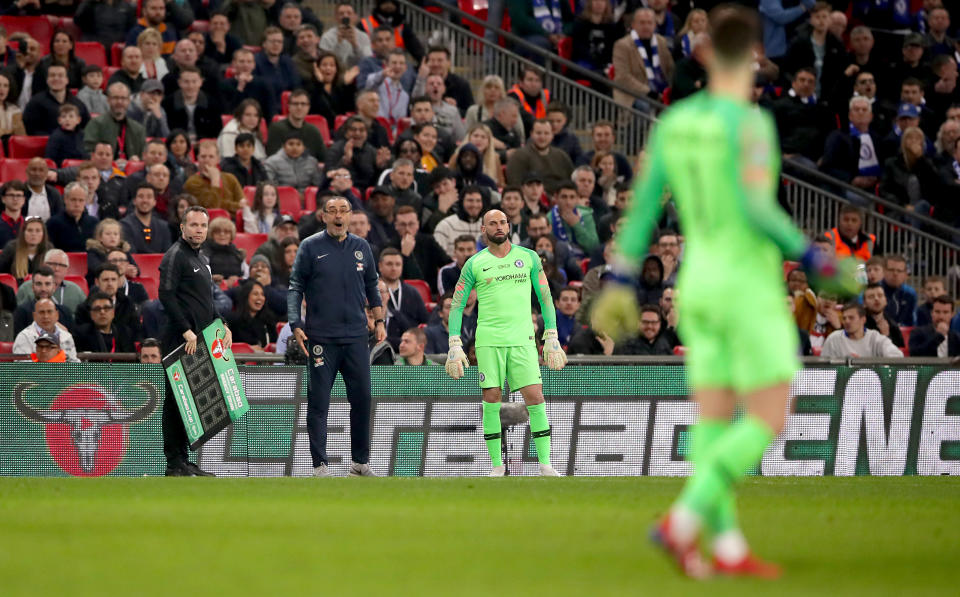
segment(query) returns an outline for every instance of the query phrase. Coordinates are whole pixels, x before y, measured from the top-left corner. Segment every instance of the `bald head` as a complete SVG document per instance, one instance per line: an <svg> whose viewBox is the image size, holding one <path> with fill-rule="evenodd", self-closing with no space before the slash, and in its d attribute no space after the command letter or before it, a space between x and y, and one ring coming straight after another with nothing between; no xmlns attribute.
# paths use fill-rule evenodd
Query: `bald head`
<svg viewBox="0 0 960 597"><path fill-rule="evenodd" d="M510 225L505 213L494 208L483 215L481 232L487 245L491 247L498 247L509 241Z"/></svg>

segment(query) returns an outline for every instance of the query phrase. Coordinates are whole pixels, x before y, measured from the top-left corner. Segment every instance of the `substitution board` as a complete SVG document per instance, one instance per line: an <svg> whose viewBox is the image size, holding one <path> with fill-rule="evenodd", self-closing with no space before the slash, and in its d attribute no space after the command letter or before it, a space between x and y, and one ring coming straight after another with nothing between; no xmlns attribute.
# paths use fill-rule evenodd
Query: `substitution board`
<svg viewBox="0 0 960 597"><path fill-rule="evenodd" d="M195 354L187 355L184 343L162 359L168 380L171 385L187 434L190 448L194 450L246 413L249 407L244 392L238 368L231 350L225 347L222 341L225 331L222 321L217 319L203 330L198 339Z"/></svg>

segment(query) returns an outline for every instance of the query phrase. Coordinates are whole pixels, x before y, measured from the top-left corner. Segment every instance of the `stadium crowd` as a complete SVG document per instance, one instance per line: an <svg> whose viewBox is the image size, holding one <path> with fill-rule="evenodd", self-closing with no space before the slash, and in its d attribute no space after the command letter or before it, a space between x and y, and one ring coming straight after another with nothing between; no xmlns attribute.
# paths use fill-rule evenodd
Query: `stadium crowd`
<svg viewBox="0 0 960 597"><path fill-rule="evenodd" d="M428 31L414 31L397 2L378 0L371 14L359 15L350 2L335 3L331 24L297 2L142 0L89 0L51 4L25 0L3 3L2 17L67 15L45 40L0 25L0 133L6 158L0 164L0 296L0 342L21 355L54 337L66 360L77 360L77 351L130 352L139 341L154 349L166 319L156 296L159 258L180 235L179 218L190 205L210 210L209 237L204 247L216 283L215 304L234 330L235 350L287 351L286 288L300 241L321 230L324 199L343 195L351 204L350 231L368 241L377 257L387 321L387 341L371 346L374 363L432 364L423 354L446 353L451 291L466 260L479 250L481 216L494 206L508 215L513 241L539 253L556 302L560 342L572 354L663 355L681 353L675 284L683 259L683 238L669 207L639 273L640 325L632 337L618 344L589 327L588 308L609 275L614 234L630 199L636 158L616 151L614 122L590 122L591 147L582 147L571 129L571 108L553 100L542 70L526 66L514 82L493 74L473 84L457 74L450 47L426 44ZM793 0L759 0L765 51L757 56L756 102L774 113L785 157L953 226L960 224L960 102L956 8L944 9L939 0L908 3ZM705 88L706 13L717 1L624 0L489 0L491 14L508 12L514 34L609 77L623 89L602 89L620 103L650 109L649 99L668 104ZM858 355L862 350L888 354L886 342L920 356L960 355L960 321L942 278L924 279L920 304L903 257L883 254L883 240L862 231L863 211L852 205L817 240L823 250L864 260L870 283L860 304L843 306L809 289L801 269L784 267L805 354ZM474 293L465 310L462 336L468 348L478 318Z"/></svg>

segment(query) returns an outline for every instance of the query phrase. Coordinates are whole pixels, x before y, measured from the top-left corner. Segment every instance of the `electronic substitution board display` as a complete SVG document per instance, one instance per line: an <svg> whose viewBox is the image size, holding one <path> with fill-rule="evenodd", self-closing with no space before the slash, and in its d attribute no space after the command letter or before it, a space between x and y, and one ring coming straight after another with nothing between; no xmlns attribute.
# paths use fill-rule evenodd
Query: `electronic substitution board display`
<svg viewBox="0 0 960 597"><path fill-rule="evenodd" d="M162 360L186 430L190 447L195 450L230 424L241 417L249 408L235 359L231 350L223 345L225 330L221 320L217 319L203 330L198 339L195 353L190 355L185 352L185 343L181 345Z"/></svg>

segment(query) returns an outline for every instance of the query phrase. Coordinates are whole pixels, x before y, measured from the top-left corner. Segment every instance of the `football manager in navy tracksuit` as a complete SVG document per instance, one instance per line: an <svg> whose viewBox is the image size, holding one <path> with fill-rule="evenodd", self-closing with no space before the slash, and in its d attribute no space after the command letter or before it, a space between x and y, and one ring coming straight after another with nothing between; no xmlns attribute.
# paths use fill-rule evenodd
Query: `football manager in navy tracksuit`
<svg viewBox="0 0 960 597"><path fill-rule="evenodd" d="M347 232L351 209L350 201L342 197L331 197L324 205L322 215L326 230L309 237L300 245L290 277L287 301L288 319L298 344L308 357L309 381L307 424L314 475L318 477L330 476L326 449L327 425L331 389L338 370L342 374L350 407L351 447L352 460L349 476L375 476L369 465L371 388L366 307L372 308L377 342L383 341L386 335L374 256L366 240ZM301 301L306 298L306 322L301 320Z"/></svg>

